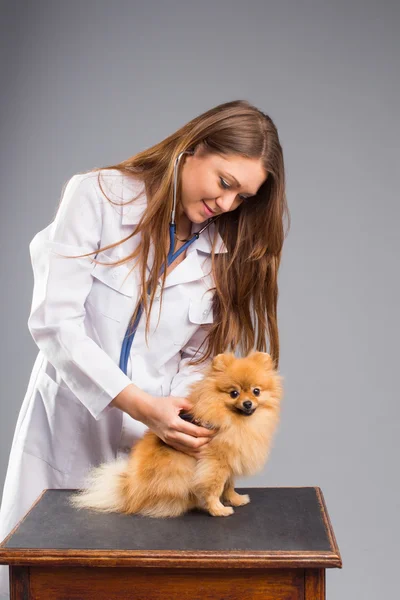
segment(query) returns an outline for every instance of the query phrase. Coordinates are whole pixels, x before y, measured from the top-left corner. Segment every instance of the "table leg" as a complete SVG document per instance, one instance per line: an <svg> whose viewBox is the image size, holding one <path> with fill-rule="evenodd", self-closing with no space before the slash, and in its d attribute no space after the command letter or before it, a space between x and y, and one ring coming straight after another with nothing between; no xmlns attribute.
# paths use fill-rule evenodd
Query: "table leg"
<svg viewBox="0 0 400 600"><path fill-rule="evenodd" d="M305 569L305 600L325 600L326 598L325 571L324 567L320 569Z"/></svg>
<svg viewBox="0 0 400 600"><path fill-rule="evenodd" d="M30 568L26 566L16 566L10 565L9 568L10 594L10 600L30 600Z"/></svg>

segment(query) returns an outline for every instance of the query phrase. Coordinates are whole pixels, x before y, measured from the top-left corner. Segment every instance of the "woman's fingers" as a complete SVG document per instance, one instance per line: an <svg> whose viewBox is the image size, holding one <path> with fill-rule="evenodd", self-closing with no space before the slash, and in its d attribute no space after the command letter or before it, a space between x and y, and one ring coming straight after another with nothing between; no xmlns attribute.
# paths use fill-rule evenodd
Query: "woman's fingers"
<svg viewBox="0 0 400 600"><path fill-rule="evenodd" d="M177 443L183 446L188 450L197 450L207 445L211 441L209 437L205 438L206 437L200 437L196 438L187 434L179 432L175 432L174 436L171 439L171 445Z"/></svg>
<svg viewBox="0 0 400 600"><path fill-rule="evenodd" d="M211 430L205 427L200 426L182 419L177 411L182 405L186 408L189 403L183 398L174 397L170 396L165 398L163 403L155 403L151 405L151 417L144 421L165 443L178 450L197 457L199 452L202 447L211 441L217 430Z"/></svg>
<svg viewBox="0 0 400 600"><path fill-rule="evenodd" d="M170 445L178 444L184 448L184 451L189 452L193 451L198 452L203 447L207 445L215 435L216 431L195 425L180 418L180 422L176 423L176 428L172 433L171 431Z"/></svg>
<svg viewBox="0 0 400 600"><path fill-rule="evenodd" d="M181 420L176 423L176 430L178 431L194 437L204 437L211 438L216 434L215 430L211 430L204 427L193 424L183 419L179 418Z"/></svg>

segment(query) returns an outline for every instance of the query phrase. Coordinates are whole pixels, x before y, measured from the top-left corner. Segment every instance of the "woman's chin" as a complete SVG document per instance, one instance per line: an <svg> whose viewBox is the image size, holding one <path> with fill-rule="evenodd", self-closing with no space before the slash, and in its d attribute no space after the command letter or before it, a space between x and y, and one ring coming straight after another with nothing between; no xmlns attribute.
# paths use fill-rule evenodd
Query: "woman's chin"
<svg viewBox="0 0 400 600"><path fill-rule="evenodd" d="M193 214L187 216L192 223L197 224L201 224L206 222L207 220L208 222L208 217L205 217L204 214L199 214L199 212L193 212Z"/></svg>
<svg viewBox="0 0 400 600"><path fill-rule="evenodd" d="M202 202L201 202L199 206L191 206L189 210L184 210L185 217L191 222L195 224L202 224L207 222L212 215L207 216L206 211Z"/></svg>

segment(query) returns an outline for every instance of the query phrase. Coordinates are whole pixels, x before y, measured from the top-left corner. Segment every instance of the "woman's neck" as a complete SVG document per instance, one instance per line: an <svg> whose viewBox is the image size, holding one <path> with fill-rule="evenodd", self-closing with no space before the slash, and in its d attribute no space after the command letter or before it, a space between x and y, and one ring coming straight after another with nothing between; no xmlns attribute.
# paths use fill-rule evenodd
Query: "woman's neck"
<svg viewBox="0 0 400 600"><path fill-rule="evenodd" d="M189 238L191 233L192 227L192 222L188 218L183 211L181 207L178 207L176 214L176 236L181 240Z"/></svg>

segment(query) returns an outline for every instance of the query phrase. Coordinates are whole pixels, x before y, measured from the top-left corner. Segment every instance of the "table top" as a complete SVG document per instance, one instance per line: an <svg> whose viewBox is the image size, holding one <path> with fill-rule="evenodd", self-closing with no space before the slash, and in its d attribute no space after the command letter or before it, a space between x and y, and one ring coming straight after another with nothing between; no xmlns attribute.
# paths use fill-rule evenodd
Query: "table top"
<svg viewBox="0 0 400 600"><path fill-rule="evenodd" d="M145 517L141 515L106 514L88 510L77 510L69 505L68 498L75 490L49 489L44 491L24 517L0 546L0 564L43 564L49 561L55 564L118 566L153 566L208 567L212 566L307 567L342 567L342 562L321 489L317 487L266 487L262 488L236 488L239 493L249 493L251 501L248 505L236 507L233 515L226 517L213 517L201 510L194 510L179 517L166 519Z"/></svg>

